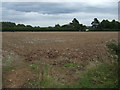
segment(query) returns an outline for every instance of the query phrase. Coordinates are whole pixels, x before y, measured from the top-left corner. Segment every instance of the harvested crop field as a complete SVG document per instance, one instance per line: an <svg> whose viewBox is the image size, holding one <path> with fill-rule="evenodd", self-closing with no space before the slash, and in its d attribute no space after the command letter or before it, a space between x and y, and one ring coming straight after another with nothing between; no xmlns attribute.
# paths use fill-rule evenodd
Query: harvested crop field
<svg viewBox="0 0 120 90"><path fill-rule="evenodd" d="M108 48L106 47L106 43L113 40L117 41L118 37L118 32L3 32L2 36L3 40L2 44L3 60L3 88L51 88L76 87L71 85L73 85L80 80L81 80L82 76L81 73L85 71L86 69L94 67L98 64L105 62L108 60L112 59L113 56L108 52ZM97 79L93 80L93 82ZM90 63L93 62L92 64ZM80 86L83 87L85 86Z"/></svg>

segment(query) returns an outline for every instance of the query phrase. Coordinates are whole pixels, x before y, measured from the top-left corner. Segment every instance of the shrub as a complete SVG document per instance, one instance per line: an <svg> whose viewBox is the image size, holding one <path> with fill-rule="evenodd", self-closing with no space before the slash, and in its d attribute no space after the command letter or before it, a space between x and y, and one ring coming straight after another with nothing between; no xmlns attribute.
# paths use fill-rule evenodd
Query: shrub
<svg viewBox="0 0 120 90"><path fill-rule="evenodd" d="M116 41L112 41L107 43L107 47L110 49L111 53L112 53L118 56L119 57L120 56L120 43L117 43ZM120 59L118 57L118 60Z"/></svg>

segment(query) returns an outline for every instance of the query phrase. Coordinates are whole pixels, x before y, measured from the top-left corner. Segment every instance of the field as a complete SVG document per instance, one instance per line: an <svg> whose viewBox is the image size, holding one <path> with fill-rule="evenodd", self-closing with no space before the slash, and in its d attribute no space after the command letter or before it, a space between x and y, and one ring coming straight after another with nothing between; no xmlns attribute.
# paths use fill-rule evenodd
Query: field
<svg viewBox="0 0 120 90"><path fill-rule="evenodd" d="M115 57L110 53L108 48L106 44L111 41L117 41L118 37L118 32L3 32L2 37L3 35L2 49L3 57L2 61L3 67L3 88L78 88L105 87L114 87L116 86L112 83L117 83L117 79L112 77L115 77L116 73L115 72L111 74L112 69L115 69L112 63L116 64L113 60Z"/></svg>

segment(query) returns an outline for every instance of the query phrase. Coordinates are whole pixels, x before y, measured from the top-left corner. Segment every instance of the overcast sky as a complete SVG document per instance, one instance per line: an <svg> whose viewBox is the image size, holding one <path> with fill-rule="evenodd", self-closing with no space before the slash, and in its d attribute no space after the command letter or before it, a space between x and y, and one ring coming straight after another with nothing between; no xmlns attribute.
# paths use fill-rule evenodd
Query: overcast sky
<svg viewBox="0 0 120 90"><path fill-rule="evenodd" d="M89 26L94 18L98 18L100 21L104 19L106 19L113 20L113 19L117 20L118 18L118 1L120 0L4 0L4 3L2 0L2 21L9 21L19 23L29 24L35 26L42 26L40 27L47 26L53 26L56 24L61 24L59 25L67 24L71 22L73 18L77 18L79 21L81 23Z"/></svg>

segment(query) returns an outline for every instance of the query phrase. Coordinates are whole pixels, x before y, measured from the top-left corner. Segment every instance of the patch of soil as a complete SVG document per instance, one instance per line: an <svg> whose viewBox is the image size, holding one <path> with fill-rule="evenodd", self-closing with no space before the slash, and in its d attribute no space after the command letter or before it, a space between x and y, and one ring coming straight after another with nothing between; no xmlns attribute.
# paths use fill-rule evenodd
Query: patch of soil
<svg viewBox="0 0 120 90"><path fill-rule="evenodd" d="M22 87L24 83L28 80L35 77L34 75L36 74L32 74L34 73L30 71L32 70L25 68L19 68L14 70L13 70L6 75L5 74L5 79L3 83L3 89L4 87L7 88L21 88L21 85Z"/></svg>

